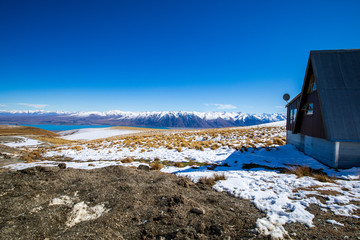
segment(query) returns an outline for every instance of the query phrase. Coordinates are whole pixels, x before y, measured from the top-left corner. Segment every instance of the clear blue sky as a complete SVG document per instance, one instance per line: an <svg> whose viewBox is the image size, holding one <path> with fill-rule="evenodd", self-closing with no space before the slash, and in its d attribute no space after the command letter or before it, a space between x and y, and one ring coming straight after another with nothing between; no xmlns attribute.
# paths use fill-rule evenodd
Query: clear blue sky
<svg viewBox="0 0 360 240"><path fill-rule="evenodd" d="M117 109L127 111L234 111L252 113L263 113L284 112L282 96L286 91L293 97L300 92L310 50L360 48L360 0L326 1L268 1L208 0L198 1L176 0L152 1L148 0L106 1L47 0L41 1L0 0L0 110L31 109L78 111L104 111Z"/></svg>

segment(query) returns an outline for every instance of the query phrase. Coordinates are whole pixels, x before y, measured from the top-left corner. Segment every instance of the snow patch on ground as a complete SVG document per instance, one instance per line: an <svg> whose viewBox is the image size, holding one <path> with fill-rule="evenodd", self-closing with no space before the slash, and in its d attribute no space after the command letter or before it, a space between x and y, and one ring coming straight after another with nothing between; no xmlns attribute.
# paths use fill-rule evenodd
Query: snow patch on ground
<svg viewBox="0 0 360 240"><path fill-rule="evenodd" d="M76 198L77 192L76 192L74 197L70 197L65 195L58 197L60 198L55 198L50 201L49 206L60 205L65 205L71 207L72 205L72 210L68 217L66 224L67 227L72 227L77 224L81 222L86 221L93 220L98 218L105 213L107 213L110 209L105 208L105 204L104 203L98 204L92 207L90 207L84 202L79 202L75 204L74 205L74 201L78 198Z"/></svg>
<svg viewBox="0 0 360 240"><path fill-rule="evenodd" d="M20 140L19 141L6 143L1 143L9 147L23 147L34 146L42 144L43 143L37 140L32 139L24 137L16 137Z"/></svg>
<svg viewBox="0 0 360 240"><path fill-rule="evenodd" d="M63 195L65 196L61 196L58 198L54 198L54 199L50 201L49 206L58 205L71 205L73 204L73 200L69 196Z"/></svg>
<svg viewBox="0 0 360 240"><path fill-rule="evenodd" d="M75 204L66 223L67 227L72 227L80 222L92 220L99 218L102 214L106 213L111 209L106 209L103 203L90 207L84 202L80 202L76 204Z"/></svg>
<svg viewBox="0 0 360 240"><path fill-rule="evenodd" d="M286 120L282 121L280 121L269 123L256 125L253 127L281 127L286 126Z"/></svg>
<svg viewBox="0 0 360 240"><path fill-rule="evenodd" d="M340 223L335 220L328 220L325 222L330 223L334 225L344 226L344 224Z"/></svg>
<svg viewBox="0 0 360 240"><path fill-rule="evenodd" d="M92 140L111 137L115 136L128 134L140 132L141 131L131 130L123 130L107 128L88 128L84 129L80 129L64 131L57 133L62 136L61 138L68 140Z"/></svg>

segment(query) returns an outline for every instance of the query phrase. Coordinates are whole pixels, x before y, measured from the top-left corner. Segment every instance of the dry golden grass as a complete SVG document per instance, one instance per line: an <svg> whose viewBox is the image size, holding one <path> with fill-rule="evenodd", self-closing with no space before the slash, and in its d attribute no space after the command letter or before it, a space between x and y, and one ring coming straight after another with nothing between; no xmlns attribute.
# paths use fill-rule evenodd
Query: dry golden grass
<svg viewBox="0 0 360 240"><path fill-rule="evenodd" d="M215 179L213 177L209 177L203 176L205 177L201 177L199 180L199 183L212 186L215 185Z"/></svg>
<svg viewBox="0 0 360 240"><path fill-rule="evenodd" d="M311 176L312 174L312 169L310 167L306 166L293 166L295 167L290 167L287 171L286 169L286 173L294 174L298 177Z"/></svg>
<svg viewBox="0 0 360 240"><path fill-rule="evenodd" d="M62 145L66 144L77 143L76 141L73 141L60 138L56 137L48 136L38 136L34 138L40 141L45 142L46 142L56 145Z"/></svg>
<svg viewBox="0 0 360 240"><path fill-rule="evenodd" d="M121 162L124 163L130 163L134 161L132 158L124 158L126 159L122 159Z"/></svg>
<svg viewBox="0 0 360 240"><path fill-rule="evenodd" d="M216 181L225 180L226 180L226 177L224 173L215 173L213 176L209 177L205 176L200 178L199 180L199 184L200 183L212 186L215 185Z"/></svg>
<svg viewBox="0 0 360 240"><path fill-rule="evenodd" d="M313 174L312 177L313 177L317 180L321 182L324 182L337 183L335 182L333 177L330 177L325 174Z"/></svg>
<svg viewBox="0 0 360 240"><path fill-rule="evenodd" d="M226 180L226 177L224 173L218 173L214 174L214 180L217 181L222 180Z"/></svg>
<svg viewBox="0 0 360 240"><path fill-rule="evenodd" d="M332 177L330 177L325 173L320 170L313 169L307 166L293 166L295 167L291 167L285 170L285 173L294 174L298 177L302 177L307 176L312 177L321 182L326 182L335 183L334 178Z"/></svg>
<svg viewBox="0 0 360 240"><path fill-rule="evenodd" d="M0 125L0 136L6 136L25 135L35 135L51 137L59 136L59 135L53 132L49 131L34 127L24 126L14 126L4 125Z"/></svg>
<svg viewBox="0 0 360 240"><path fill-rule="evenodd" d="M174 166L180 168L184 167L184 164L181 162L176 162L175 161Z"/></svg>
<svg viewBox="0 0 360 240"><path fill-rule="evenodd" d="M36 162L34 161L45 160L42 158L42 154L43 154L45 150L41 148L33 150L32 151L28 150L22 151L20 159L24 160L27 163Z"/></svg>
<svg viewBox="0 0 360 240"><path fill-rule="evenodd" d="M150 170L159 170L163 168L165 166L158 161L153 161L155 162L152 162L148 165L150 165Z"/></svg>

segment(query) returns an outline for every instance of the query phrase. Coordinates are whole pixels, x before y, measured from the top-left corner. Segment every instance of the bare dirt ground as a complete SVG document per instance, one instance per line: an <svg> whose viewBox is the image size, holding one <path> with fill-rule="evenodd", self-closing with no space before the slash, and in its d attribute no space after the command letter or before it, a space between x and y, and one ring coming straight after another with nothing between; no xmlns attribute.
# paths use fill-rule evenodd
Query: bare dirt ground
<svg viewBox="0 0 360 240"><path fill-rule="evenodd" d="M61 169L57 167L48 168L40 167L16 171L0 170L0 235L9 239L152 239L246 239L259 238L254 230L256 220L264 215L248 200L242 200L232 197L227 194L212 190L210 186L199 184L194 184L190 181L171 174L115 166L99 169L91 170ZM74 218L74 211L75 205L82 202L86 203L89 209L102 205L106 210L101 216L93 220L79 222L73 226L69 226L69 221ZM67 199L67 204L51 205L55 198L60 198Z"/></svg>

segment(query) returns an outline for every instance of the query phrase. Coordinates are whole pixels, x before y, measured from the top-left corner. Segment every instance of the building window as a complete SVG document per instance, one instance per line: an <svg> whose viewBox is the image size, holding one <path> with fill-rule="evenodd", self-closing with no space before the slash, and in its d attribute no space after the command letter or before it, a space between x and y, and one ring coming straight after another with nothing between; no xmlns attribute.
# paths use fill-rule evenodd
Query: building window
<svg viewBox="0 0 360 240"><path fill-rule="evenodd" d="M290 124L294 124L295 122L295 120L297 109L291 109L290 120Z"/></svg>
<svg viewBox="0 0 360 240"><path fill-rule="evenodd" d="M310 78L310 81L308 89L308 93L310 93L316 90L317 88L314 75L313 73Z"/></svg>
<svg viewBox="0 0 360 240"><path fill-rule="evenodd" d="M302 109L303 110L305 115L313 115L313 103L307 103L307 105L306 103Z"/></svg>

